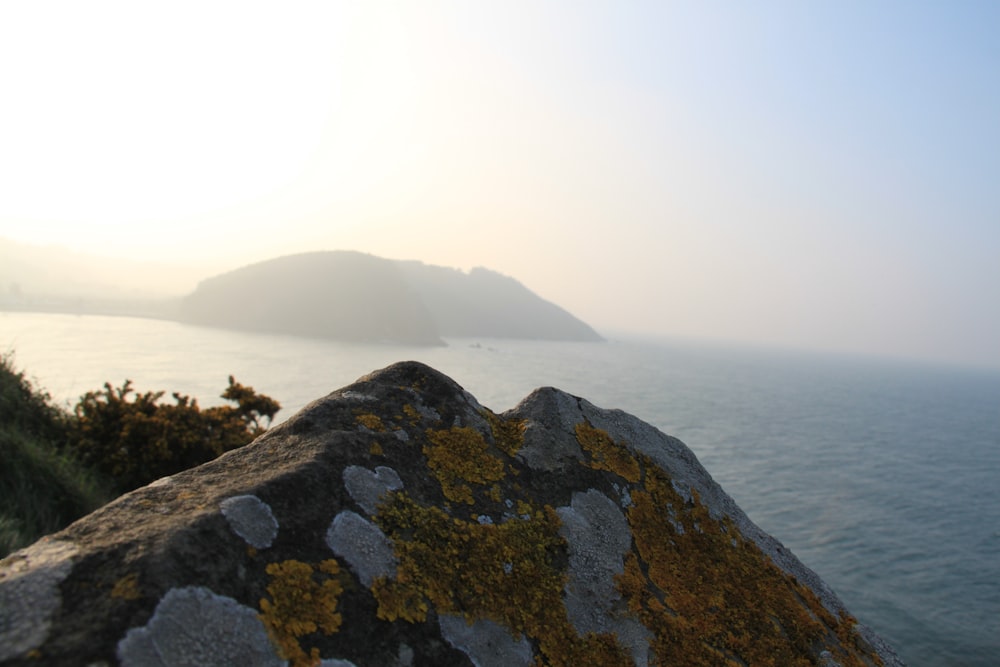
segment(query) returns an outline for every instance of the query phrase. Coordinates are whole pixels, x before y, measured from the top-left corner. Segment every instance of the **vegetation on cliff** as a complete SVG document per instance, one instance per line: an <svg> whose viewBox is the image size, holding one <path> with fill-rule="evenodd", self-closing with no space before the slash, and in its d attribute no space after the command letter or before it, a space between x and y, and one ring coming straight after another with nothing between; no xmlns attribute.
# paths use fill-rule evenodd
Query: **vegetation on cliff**
<svg viewBox="0 0 1000 667"><path fill-rule="evenodd" d="M106 383L103 390L87 392L70 413L53 405L47 392L34 386L23 372L16 370L11 354L0 355L0 500L0 556L27 545L46 534L62 528L120 494L214 458L224 452L242 446L261 434L281 407L277 401L229 378L229 385L221 396L236 405L202 408L190 397L173 393L174 403L160 403L164 391L136 393L128 380L118 389Z"/></svg>
<svg viewBox="0 0 1000 667"><path fill-rule="evenodd" d="M164 392L135 393L129 380L117 389L106 383L103 390L89 392L81 398L75 409L69 433L69 445L84 461L114 481L119 491L124 492L208 461L227 451L246 444L265 430L262 420L270 421L281 406L274 400L238 383L230 375L229 386L220 396L238 405L213 407L202 410L195 399L174 392L174 404L160 402Z"/></svg>
<svg viewBox="0 0 1000 667"><path fill-rule="evenodd" d="M70 416L53 406L47 393L34 387L24 373L16 371L11 354L0 356L0 461L0 540L0 557L33 542L42 535L58 530L110 500L112 496L97 474L84 465L64 447L70 427Z"/></svg>

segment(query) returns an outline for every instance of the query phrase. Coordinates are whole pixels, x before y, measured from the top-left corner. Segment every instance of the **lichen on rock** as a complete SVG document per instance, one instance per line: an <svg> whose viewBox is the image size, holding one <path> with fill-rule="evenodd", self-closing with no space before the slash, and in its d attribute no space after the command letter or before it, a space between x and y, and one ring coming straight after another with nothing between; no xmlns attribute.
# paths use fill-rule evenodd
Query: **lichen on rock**
<svg viewBox="0 0 1000 667"><path fill-rule="evenodd" d="M326 533L326 543L335 554L345 559L355 574L364 586L369 587L377 577L393 577L396 571L396 561L393 551L392 545L377 525L354 512L344 511L337 514Z"/></svg>
<svg viewBox="0 0 1000 667"><path fill-rule="evenodd" d="M42 645L49 633L53 616L61 605L60 583L68 576L78 549L74 544L56 540L44 540L12 554L0 562L0 661L30 652Z"/></svg>
<svg viewBox="0 0 1000 667"><path fill-rule="evenodd" d="M473 492L473 485L483 486L500 480L505 476L504 461L489 452L488 445L480 432L470 427L453 427L449 429L428 430L426 434L427 442L423 448L430 469L440 483L445 497L454 502L474 503Z"/></svg>
<svg viewBox="0 0 1000 667"><path fill-rule="evenodd" d="M634 417L552 388L538 389L509 412L493 414L447 377L419 363L406 362L373 373L322 399L241 449L123 497L0 565L0 663L5 667L75 664L285 664L335 667L513 665L551 666L740 665L899 667L902 663L875 633L858 625L823 580L746 517L684 444Z"/></svg>
<svg viewBox="0 0 1000 667"><path fill-rule="evenodd" d="M628 648L637 667L644 667L648 664L651 633L629 611L615 585L616 578L624 573L624 559L632 546L632 535L624 515L614 502L598 491L591 489L585 492L574 492L570 506L556 509L562 523L560 531L568 546L568 579L565 590L565 604L569 618L578 633L582 635L588 632L613 634L624 647Z"/></svg>
<svg viewBox="0 0 1000 667"><path fill-rule="evenodd" d="M531 508L526 518L512 518L498 525L454 518L439 508L422 506L403 494L395 494L389 503L382 506L376 519L392 540L399 564L396 577L377 580L373 590L379 603L380 618L422 622L431 608L442 614L460 615L470 624L487 618L503 627L512 635L522 634L538 644L543 664L571 665L582 659L595 666L628 664L625 651L610 633L578 633L571 623L562 598L568 575L558 563L565 548L557 512L550 507Z"/></svg>
<svg viewBox="0 0 1000 667"><path fill-rule="evenodd" d="M216 594L204 587L193 586L171 589L160 601L148 623L142 627L132 628L118 644L117 655L123 667L171 667L177 665L198 665L204 667L227 667L238 664L280 667L285 664L268 637L265 627L255 610L240 604L234 599Z"/></svg>
<svg viewBox="0 0 1000 667"><path fill-rule="evenodd" d="M341 572L337 560L327 559L314 567L310 564L295 560L267 564L266 571L270 578L267 588L267 597L260 599L261 618L271 638L277 645L282 656L290 660L293 667L307 667L319 661L319 649L313 646L307 653L301 644L301 638L319 631L327 636L338 631L344 618L337 609L339 596L344 590L337 576Z"/></svg>
<svg viewBox="0 0 1000 667"><path fill-rule="evenodd" d="M453 646L466 653L477 667L527 667L531 664L533 657L531 645L523 636L515 638L502 626L488 619L480 619L471 623L461 616L441 613L438 618L442 636Z"/></svg>
<svg viewBox="0 0 1000 667"><path fill-rule="evenodd" d="M367 513L372 514L376 511L376 506L386 494L403 488L403 483L396 471L389 466L377 466L373 471L362 466L350 465L345 468L342 475L345 488L353 500L359 504Z"/></svg>
<svg viewBox="0 0 1000 667"><path fill-rule="evenodd" d="M253 547L257 549L263 549L271 546L278 533L279 525L270 507L256 496L247 494L227 498L220 503L220 509L233 531Z"/></svg>

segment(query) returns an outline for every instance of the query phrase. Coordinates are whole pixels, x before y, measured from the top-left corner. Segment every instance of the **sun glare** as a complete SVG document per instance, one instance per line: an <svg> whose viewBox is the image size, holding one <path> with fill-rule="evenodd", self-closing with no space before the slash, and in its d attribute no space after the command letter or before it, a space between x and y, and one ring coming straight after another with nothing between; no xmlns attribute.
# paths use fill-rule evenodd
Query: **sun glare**
<svg viewBox="0 0 1000 667"><path fill-rule="evenodd" d="M94 3L61 5L58 13L48 11L45 4L21 3L13 10L5 7L0 36L0 65L5 97L2 127L2 170L6 215L43 228L49 224L117 226L124 229L136 222L182 218L265 197L301 177L328 127L337 89L330 82L342 64L313 19L285 8L270 11L243 4L199 4Z"/></svg>

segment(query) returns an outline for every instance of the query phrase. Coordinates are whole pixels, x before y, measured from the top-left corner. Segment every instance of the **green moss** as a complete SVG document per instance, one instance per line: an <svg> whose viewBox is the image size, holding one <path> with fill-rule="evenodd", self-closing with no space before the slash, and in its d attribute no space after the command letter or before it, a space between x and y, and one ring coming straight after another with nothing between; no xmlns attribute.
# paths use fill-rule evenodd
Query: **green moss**
<svg viewBox="0 0 1000 667"><path fill-rule="evenodd" d="M540 665L631 665L631 660L612 635L578 635L568 619L562 596L568 575L556 564L564 561L566 546L559 534L559 518L551 507L538 508L525 505L527 518L513 519L500 524L482 524L453 517L437 507L422 507L405 494L397 493L380 509L375 521L392 540L398 562L396 579L378 579L371 588L379 604L378 617L388 620L424 621L431 605L440 613L461 614L470 622L487 617L509 629L515 636L522 633L538 644Z"/></svg>
<svg viewBox="0 0 1000 667"><path fill-rule="evenodd" d="M313 647L308 654L300 644L300 638L318 631L328 635L337 632L342 622L341 614L336 611L338 600L343 588L338 578L340 571L337 560L324 560L316 566L295 560L267 564L266 571L271 578L266 590L270 597L260 599L261 619L282 654L295 667L319 664L319 650Z"/></svg>
<svg viewBox="0 0 1000 667"><path fill-rule="evenodd" d="M455 427L450 429L426 431L429 443L424 445L423 450L431 470L441 485L445 497L452 502L463 502L471 505L474 501L470 484L485 485L498 481L505 476L505 465L501 459L489 453L487 444L481 434L473 428L465 427Z"/></svg>

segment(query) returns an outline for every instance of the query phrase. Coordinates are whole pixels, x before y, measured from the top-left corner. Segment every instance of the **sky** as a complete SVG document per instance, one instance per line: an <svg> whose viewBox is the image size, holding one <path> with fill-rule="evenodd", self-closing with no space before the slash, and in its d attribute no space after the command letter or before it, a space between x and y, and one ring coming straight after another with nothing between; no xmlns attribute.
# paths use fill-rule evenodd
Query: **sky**
<svg viewBox="0 0 1000 667"><path fill-rule="evenodd" d="M1000 366L1000 3L986 1L642 2L547 1L461 2L54 2L0 3L0 238L117 258L196 267L201 273L176 277L185 288L211 273L284 254L314 250L351 250L466 269L482 265L512 277L606 333L616 331Z"/></svg>

